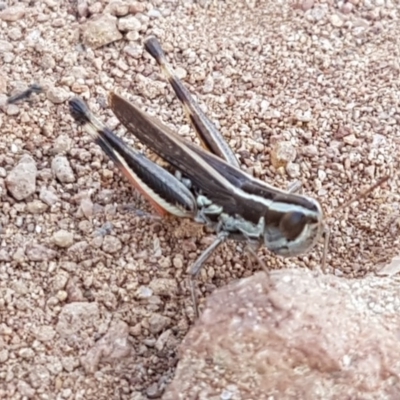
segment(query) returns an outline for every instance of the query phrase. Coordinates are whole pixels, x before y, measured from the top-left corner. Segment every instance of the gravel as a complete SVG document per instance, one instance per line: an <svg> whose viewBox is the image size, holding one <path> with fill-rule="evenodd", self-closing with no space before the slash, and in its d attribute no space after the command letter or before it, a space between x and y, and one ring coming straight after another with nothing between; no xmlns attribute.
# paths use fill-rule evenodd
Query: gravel
<svg viewBox="0 0 400 400"><path fill-rule="evenodd" d="M374 271L399 253L397 217L400 209L398 168L398 125L400 118L398 92L400 20L396 2L374 0L273 2L269 1L116 1L21 1L0 11L0 204L0 382L0 398L83 399L117 398L134 400L158 397L173 375L177 359L177 347L195 319L187 282L187 268L213 238L204 228L188 221L154 218L154 211L131 187L88 135L79 130L68 113L67 99L76 94L84 97L95 112L133 146L143 148L120 126L104 101L112 88L130 97L189 139L195 140L181 107L154 61L142 50L142 40L149 35L157 35L170 60L209 116L214 120L248 172L283 189L300 179L305 194L317 197L323 205L331 237L327 263L330 271L353 279ZM253 274L259 267L246 259L240 244L230 242L222 246L200 273L199 288L204 296L235 279ZM295 265L313 269L320 266L322 243L311 253L295 259L276 258L263 249L258 253L272 270ZM368 197L337 213L336 208L389 173L393 175L389 182ZM7 97L37 82L45 91L15 104L4 105ZM290 143L288 162L277 162L273 149L283 147ZM15 286L26 287L21 293Z"/></svg>

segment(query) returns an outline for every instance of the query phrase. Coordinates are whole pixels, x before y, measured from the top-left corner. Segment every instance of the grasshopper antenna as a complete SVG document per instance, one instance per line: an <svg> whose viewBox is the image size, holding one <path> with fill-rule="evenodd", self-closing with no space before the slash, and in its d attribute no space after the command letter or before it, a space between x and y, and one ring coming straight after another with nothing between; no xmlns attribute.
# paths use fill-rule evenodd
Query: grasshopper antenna
<svg viewBox="0 0 400 400"><path fill-rule="evenodd" d="M32 84L24 91L8 97L7 102L7 104L13 104L19 101L24 99L28 99L33 93L42 93L43 89L40 85L36 84Z"/></svg>
<svg viewBox="0 0 400 400"><path fill-rule="evenodd" d="M368 188L362 192L358 194L340 206L335 210L335 213L339 212L346 208L354 202L361 199L366 197L371 193L377 188L381 186L390 179L390 175L387 175L382 178L376 183Z"/></svg>
<svg viewBox="0 0 400 400"><path fill-rule="evenodd" d="M360 193L359 193L340 206L334 211L334 215L335 214L343 210L349 206L354 202L367 197L371 193L377 188L381 186L385 183L390 179L391 175L389 174L380 179L376 183ZM329 243L330 237L330 233L329 229L326 224L324 227L324 246L322 262L322 269L325 270L328 250ZM331 214L329 217L333 216Z"/></svg>

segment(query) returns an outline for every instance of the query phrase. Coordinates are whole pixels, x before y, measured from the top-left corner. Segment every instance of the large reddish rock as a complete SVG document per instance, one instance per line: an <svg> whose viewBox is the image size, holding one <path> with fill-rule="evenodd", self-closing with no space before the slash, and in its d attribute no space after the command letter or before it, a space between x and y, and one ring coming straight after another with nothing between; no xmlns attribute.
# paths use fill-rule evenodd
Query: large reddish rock
<svg viewBox="0 0 400 400"><path fill-rule="evenodd" d="M400 399L400 343L399 286L392 278L368 277L361 280L349 280L332 276L316 275L309 270L298 270L273 271L269 280L263 272L215 291L208 300L205 311L185 339L180 348L180 360L173 381L163 396L163 400L220 399L245 400L280 399L313 399Z"/></svg>

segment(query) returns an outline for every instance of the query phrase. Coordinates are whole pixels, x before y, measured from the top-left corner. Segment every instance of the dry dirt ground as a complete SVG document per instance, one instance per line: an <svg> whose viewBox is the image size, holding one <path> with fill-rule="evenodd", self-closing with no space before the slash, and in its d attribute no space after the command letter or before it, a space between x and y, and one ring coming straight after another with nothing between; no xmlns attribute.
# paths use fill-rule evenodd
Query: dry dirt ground
<svg viewBox="0 0 400 400"><path fill-rule="evenodd" d="M86 99L93 110L133 146L140 147L123 129L107 107L107 92L114 89L136 100L186 137L194 137L180 105L153 60L141 49L143 37L157 35L174 67L219 127L247 171L282 188L296 180L302 180L304 192L321 200L331 232L328 266L331 272L356 278L374 270L398 253L399 181L398 175L400 7L395 0L312 1L266 0L180 1L118 2L130 5L129 12L138 19L115 43L95 49L82 44L87 16L126 12L106 7L109 2L69 0L15 1L1 2L2 13L10 6L19 5L18 16L0 18L0 268L0 399L137 399L156 398L174 374L178 346L193 322L193 311L186 279L187 268L213 238L202 228L187 221L159 220L91 140L74 123L68 112L67 99L78 93ZM256 268L241 253L242 246L229 242L218 251L202 271L199 286L203 296L230 281L252 274ZM315 269L320 264L322 245L307 256L286 260L259 252L271 269L294 265ZM368 197L337 213L336 207L390 172L391 180ZM32 96L31 100L6 106L5 98L36 82L45 87L46 93ZM286 167L274 168L270 160L279 147L296 156Z"/></svg>

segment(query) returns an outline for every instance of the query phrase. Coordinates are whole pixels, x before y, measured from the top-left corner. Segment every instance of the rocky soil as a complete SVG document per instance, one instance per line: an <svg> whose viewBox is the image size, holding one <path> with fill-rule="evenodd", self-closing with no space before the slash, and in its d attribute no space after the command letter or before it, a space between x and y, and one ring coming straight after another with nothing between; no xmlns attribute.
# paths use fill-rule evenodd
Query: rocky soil
<svg viewBox="0 0 400 400"><path fill-rule="evenodd" d="M141 41L150 35L157 36L177 73L216 123L248 172L283 189L300 179L305 193L321 200L331 235L327 260L329 273L346 278L359 279L380 269L399 253L399 140L400 6L393 0L301 0L297 1L239 0L100 1L88 0L0 1L0 399L148 399L160 397L176 371L179 346L195 320L186 278L188 266L213 239L212 233L189 221L158 218L87 135L73 121L68 110L68 99L77 94L87 100L92 110L132 146L143 148L119 124L107 106L107 93L113 89L140 103L189 140L196 140L181 107L153 59L145 53ZM240 244L229 242L216 252L202 271L198 284L203 300L217 289L237 279L253 275L259 266L246 257ZM320 269L322 243L309 254L295 259L280 259L263 250L259 254L270 269L296 268ZM365 198L338 212L336 208L390 173L391 179ZM6 99L35 83L41 85L45 92L9 105ZM398 271L398 262L391 265L391 275Z"/></svg>

